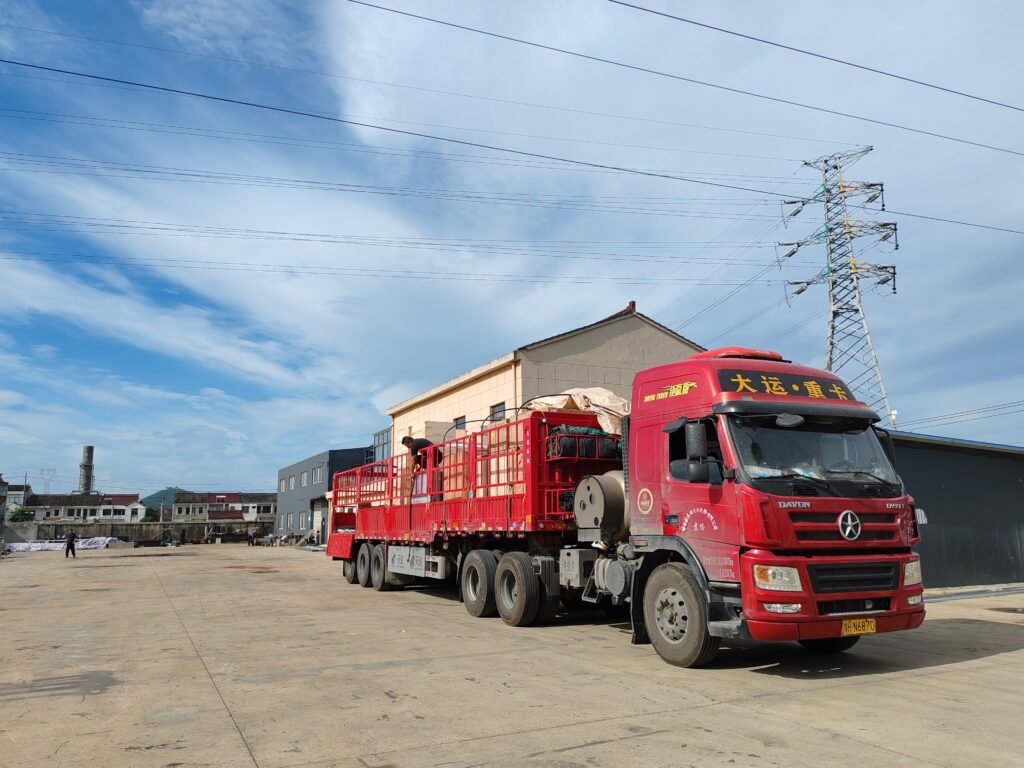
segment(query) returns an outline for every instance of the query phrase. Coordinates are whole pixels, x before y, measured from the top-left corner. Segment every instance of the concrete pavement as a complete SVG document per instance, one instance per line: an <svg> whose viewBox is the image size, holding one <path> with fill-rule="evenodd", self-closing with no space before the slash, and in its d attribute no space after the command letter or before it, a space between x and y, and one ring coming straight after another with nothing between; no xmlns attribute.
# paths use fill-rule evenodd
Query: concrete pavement
<svg viewBox="0 0 1024 768"><path fill-rule="evenodd" d="M343 583L340 566L320 554L281 548L213 546L86 552L67 562L61 553L23 554L0 560L0 767L68 766L180 768L198 766L253 768L514 765L545 766L1024 766L1024 612L1024 594L995 595L934 604L922 629L865 639L848 655L814 656L791 644L729 646L711 669L683 670L664 665L650 647L630 647L627 629L595 615L563 617L553 626L512 629L497 619L472 619L448 590L414 589L382 594Z"/></svg>

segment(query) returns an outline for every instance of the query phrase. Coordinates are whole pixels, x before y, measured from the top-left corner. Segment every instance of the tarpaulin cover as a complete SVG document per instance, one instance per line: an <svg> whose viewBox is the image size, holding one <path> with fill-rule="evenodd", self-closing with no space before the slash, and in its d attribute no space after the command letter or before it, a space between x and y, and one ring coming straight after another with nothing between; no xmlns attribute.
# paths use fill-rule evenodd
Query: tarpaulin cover
<svg viewBox="0 0 1024 768"><path fill-rule="evenodd" d="M536 398L527 404L527 409L540 411L555 410L563 410L593 413L597 415L600 426L605 432L616 435L621 435L621 418L629 413L630 405L628 401L601 387L590 388L573 388L556 395Z"/></svg>

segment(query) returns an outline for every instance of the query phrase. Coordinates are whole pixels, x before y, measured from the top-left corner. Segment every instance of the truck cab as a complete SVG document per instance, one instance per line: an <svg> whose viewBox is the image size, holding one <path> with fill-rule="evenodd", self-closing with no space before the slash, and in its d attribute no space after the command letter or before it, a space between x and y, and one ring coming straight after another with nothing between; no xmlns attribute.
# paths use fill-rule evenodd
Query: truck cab
<svg viewBox="0 0 1024 768"><path fill-rule="evenodd" d="M638 564L630 591L635 641L651 640L659 654L669 662L691 667L712 659L723 637L776 641L794 640L816 651L845 651L863 635L919 627L924 617L920 562L911 548L921 539L913 502L894 469L888 435L875 427L880 416L855 398L848 386L832 373L790 363L773 351L726 347L638 373L633 387L624 475L630 534L623 554Z"/></svg>

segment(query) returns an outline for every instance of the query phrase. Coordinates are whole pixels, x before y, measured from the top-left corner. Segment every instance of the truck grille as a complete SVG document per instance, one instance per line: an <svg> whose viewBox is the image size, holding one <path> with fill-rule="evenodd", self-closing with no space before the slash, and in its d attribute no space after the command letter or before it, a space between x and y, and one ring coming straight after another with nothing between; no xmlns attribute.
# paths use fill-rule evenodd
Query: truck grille
<svg viewBox="0 0 1024 768"><path fill-rule="evenodd" d="M848 592L882 591L896 589L898 577L898 563L877 562L836 565L808 565L807 569L814 592L818 594Z"/></svg>
<svg viewBox="0 0 1024 768"><path fill-rule="evenodd" d="M840 615L884 612L890 609L890 598L883 598L838 600L818 602L818 615Z"/></svg>
<svg viewBox="0 0 1024 768"><path fill-rule="evenodd" d="M840 535L837 521L841 511L828 512L822 511L790 511L789 517L797 542L840 542L847 544L855 542L849 542ZM880 513L864 512L857 512L862 524L862 532L856 542L889 542L896 540L899 532L899 525L896 520L896 514L889 512Z"/></svg>

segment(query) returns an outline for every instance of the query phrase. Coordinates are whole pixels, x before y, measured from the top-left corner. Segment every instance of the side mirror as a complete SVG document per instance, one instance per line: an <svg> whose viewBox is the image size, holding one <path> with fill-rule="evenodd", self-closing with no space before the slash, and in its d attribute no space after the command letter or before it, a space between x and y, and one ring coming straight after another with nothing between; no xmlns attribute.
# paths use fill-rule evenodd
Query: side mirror
<svg viewBox="0 0 1024 768"><path fill-rule="evenodd" d="M706 433L705 426L702 422L696 421L691 421L686 423L684 427L685 444L688 461L701 461L707 458L708 454Z"/></svg>
<svg viewBox="0 0 1024 768"><path fill-rule="evenodd" d="M698 460L689 460L687 470L687 478L690 483L708 483L710 480L710 468L708 464Z"/></svg>

